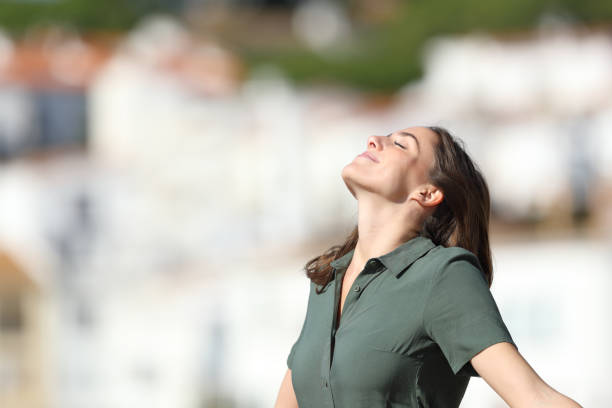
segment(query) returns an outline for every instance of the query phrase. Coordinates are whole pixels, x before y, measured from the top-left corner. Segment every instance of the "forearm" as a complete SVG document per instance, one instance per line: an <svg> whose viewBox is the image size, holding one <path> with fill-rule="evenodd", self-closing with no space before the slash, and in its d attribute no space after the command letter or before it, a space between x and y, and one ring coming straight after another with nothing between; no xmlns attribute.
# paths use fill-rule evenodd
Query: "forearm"
<svg viewBox="0 0 612 408"><path fill-rule="evenodd" d="M572 399L560 393L548 385L542 392L538 393L537 399L533 403L529 405L529 408L583 408L582 406Z"/></svg>
<svg viewBox="0 0 612 408"><path fill-rule="evenodd" d="M575 401L560 393L548 385L533 369L513 345L506 342L500 342L485 349L472 358L471 362L477 372L498 394L511 408L584 408Z"/></svg>

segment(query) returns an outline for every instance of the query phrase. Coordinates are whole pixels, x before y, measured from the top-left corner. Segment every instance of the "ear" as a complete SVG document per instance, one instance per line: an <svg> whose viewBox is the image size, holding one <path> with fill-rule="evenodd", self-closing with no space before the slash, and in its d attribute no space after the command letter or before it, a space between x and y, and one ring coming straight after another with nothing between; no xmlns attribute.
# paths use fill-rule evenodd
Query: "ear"
<svg viewBox="0 0 612 408"><path fill-rule="evenodd" d="M431 184L426 184L421 186L415 190L415 194L413 196L415 200L425 207L434 207L441 203L444 198L444 194L440 189L435 186Z"/></svg>

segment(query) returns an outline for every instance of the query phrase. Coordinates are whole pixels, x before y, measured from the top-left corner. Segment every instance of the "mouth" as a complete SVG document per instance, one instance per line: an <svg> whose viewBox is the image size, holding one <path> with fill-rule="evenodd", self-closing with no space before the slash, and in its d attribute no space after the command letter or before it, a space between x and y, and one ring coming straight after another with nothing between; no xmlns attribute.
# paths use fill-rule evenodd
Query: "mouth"
<svg viewBox="0 0 612 408"><path fill-rule="evenodd" d="M363 157L367 159L371 160L378 163L379 162L377 158L373 155L367 151L366 151L361 154L357 156L359 157Z"/></svg>

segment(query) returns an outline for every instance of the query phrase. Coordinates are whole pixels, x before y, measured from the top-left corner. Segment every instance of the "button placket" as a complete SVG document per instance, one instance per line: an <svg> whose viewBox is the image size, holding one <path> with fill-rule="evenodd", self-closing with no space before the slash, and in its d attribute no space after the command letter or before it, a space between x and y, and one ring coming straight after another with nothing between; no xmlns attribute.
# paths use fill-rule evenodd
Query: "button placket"
<svg viewBox="0 0 612 408"><path fill-rule="evenodd" d="M341 294L341 281L344 277L344 273L334 269L334 299L332 303L334 304L334 314L332 322L330 341L325 353L329 358L322 371L321 382L321 389L325 396L330 407L334 407L334 389L332 389L331 378L334 368L333 347L331 343L335 343L337 334L341 332L342 320L340 322L340 326L336 329L337 310ZM366 286L381 273L383 269L382 264L378 259L372 258L366 262L365 266L361 273L357 276L350 289L345 300L341 319L351 319L351 310L357 306L355 304L364 292Z"/></svg>
<svg viewBox="0 0 612 408"><path fill-rule="evenodd" d="M357 277L354 283L351 291L348 295L345 304L345 309L349 303L350 298L352 304L359 299L364 292L366 286L382 273L383 270L385 269L381 262L376 258L372 258L367 261L363 271Z"/></svg>
<svg viewBox="0 0 612 408"><path fill-rule="evenodd" d="M367 280L367 275L377 272L379 268L379 261L375 258L370 258L366 263L362 272L358 274L356 278L352 284L351 292L361 292L363 287L363 281ZM350 291L345 300L345 308L351 299L351 295ZM336 284L339 291L340 291L340 285ZM342 275L341 277L338 279L342 279Z"/></svg>

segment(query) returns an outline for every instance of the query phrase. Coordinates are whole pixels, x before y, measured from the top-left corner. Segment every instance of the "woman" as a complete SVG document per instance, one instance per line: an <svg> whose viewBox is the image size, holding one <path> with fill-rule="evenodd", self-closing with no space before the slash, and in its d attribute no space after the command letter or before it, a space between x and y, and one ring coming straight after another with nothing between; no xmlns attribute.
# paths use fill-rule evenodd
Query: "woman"
<svg viewBox="0 0 612 408"><path fill-rule="evenodd" d="M482 175L461 146L445 129L438 127L412 127L384 136L370 136L367 141L367 150L342 169L343 181L358 202L358 223L344 244L335 246L306 264L306 272L311 281L307 312L302 330L287 359L288 367L277 398L276 407L347 407L458 407L472 375L481 377L512 407L581 407L577 403L548 386L522 357L504 323L491 293L492 266L488 235L489 192Z"/></svg>

